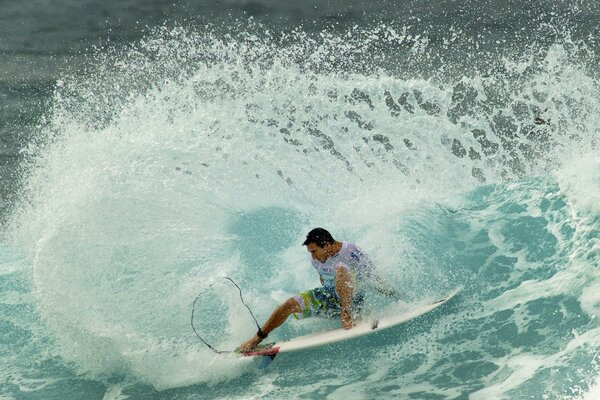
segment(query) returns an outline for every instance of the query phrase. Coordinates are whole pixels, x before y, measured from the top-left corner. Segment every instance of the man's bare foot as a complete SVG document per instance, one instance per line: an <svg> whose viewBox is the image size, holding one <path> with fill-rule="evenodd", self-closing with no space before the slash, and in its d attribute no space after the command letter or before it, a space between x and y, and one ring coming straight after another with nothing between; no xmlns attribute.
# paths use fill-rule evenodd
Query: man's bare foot
<svg viewBox="0 0 600 400"><path fill-rule="evenodd" d="M248 352L255 348L255 347L263 340L256 335L238 347L239 351L243 353Z"/></svg>

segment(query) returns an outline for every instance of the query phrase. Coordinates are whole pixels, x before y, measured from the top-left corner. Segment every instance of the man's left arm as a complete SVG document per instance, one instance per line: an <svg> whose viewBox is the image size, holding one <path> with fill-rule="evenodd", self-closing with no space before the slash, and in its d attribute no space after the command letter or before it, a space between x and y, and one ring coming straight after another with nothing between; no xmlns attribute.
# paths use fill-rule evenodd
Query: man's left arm
<svg viewBox="0 0 600 400"><path fill-rule="evenodd" d="M363 271L368 285L380 293L384 295L398 300L400 297L399 293L389 284L376 273L373 263L368 255L357 248L357 252L353 254L353 258L357 261L357 270Z"/></svg>
<svg viewBox="0 0 600 400"><path fill-rule="evenodd" d="M344 329L348 330L355 326L350 310L352 302L352 298L354 289L354 285L352 277L348 270L341 266L335 268L335 285L336 291L340 299L341 312L340 313L341 322Z"/></svg>

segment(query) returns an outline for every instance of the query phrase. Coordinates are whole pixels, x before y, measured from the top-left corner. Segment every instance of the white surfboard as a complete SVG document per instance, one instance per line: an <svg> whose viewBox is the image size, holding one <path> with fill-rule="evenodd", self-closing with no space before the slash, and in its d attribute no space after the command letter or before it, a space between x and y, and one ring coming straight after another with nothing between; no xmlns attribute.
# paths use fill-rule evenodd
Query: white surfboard
<svg viewBox="0 0 600 400"><path fill-rule="evenodd" d="M339 329L316 333L298 337L283 341L261 345L254 349L248 352L240 353L240 355L247 356L274 356L280 353L290 352L312 348L334 343L362 336L396 326L409 321L433 310L447 302L460 292L460 288L429 304L421 305L415 307L397 314L387 316L379 319L359 321L355 327L349 330Z"/></svg>

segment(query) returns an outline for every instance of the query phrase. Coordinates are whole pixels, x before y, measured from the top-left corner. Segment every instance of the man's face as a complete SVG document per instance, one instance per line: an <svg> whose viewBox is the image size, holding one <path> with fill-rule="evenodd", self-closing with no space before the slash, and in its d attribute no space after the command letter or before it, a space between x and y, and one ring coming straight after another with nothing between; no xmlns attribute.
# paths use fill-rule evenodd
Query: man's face
<svg viewBox="0 0 600 400"><path fill-rule="evenodd" d="M325 246L324 247L320 247L315 243L310 243L307 245L307 249L311 255L312 258L322 263L324 263L327 259L329 255L327 249L330 244L325 244Z"/></svg>

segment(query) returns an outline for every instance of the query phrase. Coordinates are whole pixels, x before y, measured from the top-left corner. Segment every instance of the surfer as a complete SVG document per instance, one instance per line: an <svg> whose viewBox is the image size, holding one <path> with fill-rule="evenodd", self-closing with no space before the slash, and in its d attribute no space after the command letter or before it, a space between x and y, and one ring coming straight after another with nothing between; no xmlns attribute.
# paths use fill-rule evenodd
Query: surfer
<svg viewBox="0 0 600 400"><path fill-rule="evenodd" d="M322 228L315 228L309 232L303 244L311 255L312 265L319 274L321 286L298 294L288 299L275 309L265 323L254 336L239 347L240 352L247 352L253 349L275 329L281 325L292 314L299 319L319 315L330 317L339 317L343 328L347 330L352 328L355 324L355 319L363 304L363 284L372 274L372 266L368 256L355 244L335 240L329 232ZM396 296L394 290L377 288L381 292L391 296Z"/></svg>

